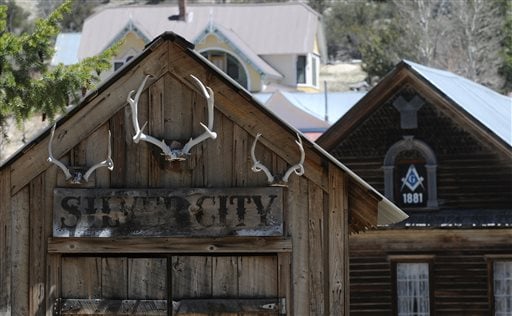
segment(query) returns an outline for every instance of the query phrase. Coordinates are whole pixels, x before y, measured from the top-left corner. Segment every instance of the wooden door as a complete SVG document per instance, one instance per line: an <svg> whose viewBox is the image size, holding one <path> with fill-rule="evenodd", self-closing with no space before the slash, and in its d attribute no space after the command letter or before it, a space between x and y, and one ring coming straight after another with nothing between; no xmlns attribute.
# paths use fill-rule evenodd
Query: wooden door
<svg viewBox="0 0 512 316"><path fill-rule="evenodd" d="M144 258L123 256L109 257L74 256L61 258L61 297L55 305L56 314L65 315L278 315L284 314L284 297L279 297L279 281L278 255L168 255L170 256Z"/></svg>

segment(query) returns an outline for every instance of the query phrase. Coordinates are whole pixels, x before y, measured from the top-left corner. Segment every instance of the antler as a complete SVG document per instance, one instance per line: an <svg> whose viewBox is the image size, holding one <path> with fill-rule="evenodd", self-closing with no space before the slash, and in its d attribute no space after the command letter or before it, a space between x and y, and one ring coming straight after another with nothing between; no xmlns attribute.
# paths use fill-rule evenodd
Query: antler
<svg viewBox="0 0 512 316"><path fill-rule="evenodd" d="M56 165L64 172L65 176L65 180L69 180L72 176L69 170L63 163L56 159L54 157L52 153L52 145L56 124L54 124L51 131L51 135L50 140L48 144L48 148L49 156L47 160L47 161Z"/></svg>
<svg viewBox="0 0 512 316"><path fill-rule="evenodd" d="M269 183L273 183L274 182L274 178L270 171L259 161L256 159L255 154L255 149L258 139L261 135L261 133L257 133L255 139L251 148L251 157L253 161L253 165L251 169L255 172L258 172L263 171L266 175Z"/></svg>
<svg viewBox="0 0 512 316"><path fill-rule="evenodd" d="M76 170L70 171L64 164L58 160L54 158L52 151L52 144L56 125L55 123L53 127L52 127L50 140L48 146L49 156L47 160L61 168L65 175L65 180L70 182L74 184L79 184L87 182L91 174L97 169L104 166L108 168L111 172L113 170L114 166L113 160L111 158L111 134L109 130L108 155L106 160L101 162L94 165L83 175L81 170L75 171Z"/></svg>
<svg viewBox="0 0 512 316"><path fill-rule="evenodd" d="M147 80L152 75L147 75L139 87L135 95L135 98L132 98L134 91L130 91L127 100L130 105L132 113L132 122L134 127L135 133L132 140L137 143L141 140L151 143L162 149L164 157L169 161L178 160L185 160L186 156L190 155L190 150L192 147L209 138L216 139L217 133L213 132L214 103L213 90L209 87L205 87L199 79L192 75L191 76L194 80L196 84L201 90L207 101L208 111L208 126L202 123L199 124L205 129L204 133L195 138L191 138L182 149L172 149L166 144L164 140L160 141L149 135L144 134L143 130L147 124L147 122L143 125L142 130L139 126L137 116L138 118L138 112L137 108L139 99Z"/></svg>
<svg viewBox="0 0 512 316"><path fill-rule="evenodd" d="M299 162L288 169L281 180L283 182L287 183L288 179L292 172L300 176L304 174L304 169L303 164L305 160L305 154L300 136L297 134L298 141L295 141L299 148L301 154L301 158ZM258 139L261 135L259 132L256 136L251 149L251 157L253 161L253 165L251 169L255 172L263 171L266 174L268 182L271 184L278 184L275 182L275 178L268 169L261 162L256 160L255 153L255 149Z"/></svg>
<svg viewBox="0 0 512 316"><path fill-rule="evenodd" d="M191 75L194 80L196 84L201 90L203 94L207 101L208 113L208 126L205 126L201 121L200 124L204 129L205 131L200 135L194 139L192 138L187 142L183 148L182 152L184 155L188 155L191 148L196 145L209 138L216 139L217 137L217 133L212 131L213 127L214 111L214 99L213 90L209 87L205 87L203 83L195 76Z"/></svg>
<svg viewBox="0 0 512 316"><path fill-rule="evenodd" d="M299 135L297 133L298 142L297 140L295 141L299 148L301 154L301 158L298 164L293 165L292 167L288 169L284 176L282 180L285 182L288 182L288 179L293 171L296 175L301 176L304 174L304 169L303 164L305 160L305 154L301 139Z"/></svg>
<svg viewBox="0 0 512 316"><path fill-rule="evenodd" d="M111 133L109 129L108 151L107 159L103 161L92 166L85 174L83 178L84 178L85 182L87 182L92 172L101 167L106 167L111 171L113 170L114 166L113 160L111 158Z"/></svg>

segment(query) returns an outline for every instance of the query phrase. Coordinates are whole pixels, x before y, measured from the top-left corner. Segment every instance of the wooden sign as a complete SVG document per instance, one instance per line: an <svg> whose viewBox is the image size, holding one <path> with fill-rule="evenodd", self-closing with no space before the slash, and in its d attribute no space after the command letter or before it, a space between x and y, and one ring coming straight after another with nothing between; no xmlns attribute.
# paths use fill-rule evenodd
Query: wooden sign
<svg viewBox="0 0 512 316"><path fill-rule="evenodd" d="M56 188L54 192L53 237L105 237L128 236L228 236L236 235L243 236L281 236L283 232L282 222L283 216L283 198L282 187L266 187L262 188L223 188L207 189L203 188L185 189L78 189Z"/></svg>

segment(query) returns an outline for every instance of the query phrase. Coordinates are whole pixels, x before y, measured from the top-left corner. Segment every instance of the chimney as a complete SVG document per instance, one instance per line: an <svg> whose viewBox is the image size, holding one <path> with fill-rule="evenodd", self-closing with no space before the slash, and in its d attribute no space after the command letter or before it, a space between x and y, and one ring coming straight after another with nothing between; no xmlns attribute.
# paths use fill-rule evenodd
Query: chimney
<svg viewBox="0 0 512 316"><path fill-rule="evenodd" d="M187 0L179 0L178 7L179 5L179 18L177 18L181 21L186 21L186 10Z"/></svg>

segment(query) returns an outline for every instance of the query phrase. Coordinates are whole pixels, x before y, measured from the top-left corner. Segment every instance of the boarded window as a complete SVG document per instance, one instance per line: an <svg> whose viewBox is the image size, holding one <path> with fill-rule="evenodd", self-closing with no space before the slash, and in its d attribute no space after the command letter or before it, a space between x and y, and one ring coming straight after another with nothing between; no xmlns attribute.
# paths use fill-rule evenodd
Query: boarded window
<svg viewBox="0 0 512 316"><path fill-rule="evenodd" d="M397 263L396 268L396 274L397 278L396 282L397 286L397 310L399 316L423 316L430 315L429 275L429 263Z"/></svg>
<svg viewBox="0 0 512 316"><path fill-rule="evenodd" d="M495 315L497 316L512 315L512 261L494 261L494 280L493 282L494 290Z"/></svg>

